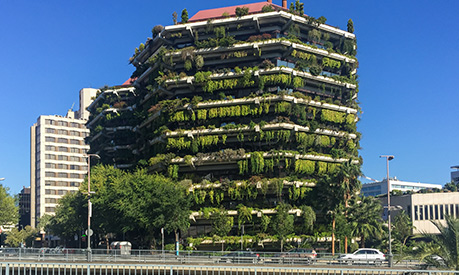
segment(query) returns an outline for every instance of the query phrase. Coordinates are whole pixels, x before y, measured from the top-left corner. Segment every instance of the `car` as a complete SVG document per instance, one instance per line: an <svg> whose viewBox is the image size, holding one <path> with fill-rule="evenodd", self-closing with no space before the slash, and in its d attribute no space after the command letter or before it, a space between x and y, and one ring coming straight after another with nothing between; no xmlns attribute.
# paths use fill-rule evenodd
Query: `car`
<svg viewBox="0 0 459 275"><path fill-rule="evenodd" d="M346 263L350 264L355 263L361 263L374 264L378 265L385 261L386 259L385 254L380 251L376 249L370 248L360 248L353 253L351 254L345 254L340 256L339 261L341 263Z"/></svg>
<svg viewBox="0 0 459 275"><path fill-rule="evenodd" d="M7 256L18 256L19 254L19 249L17 248L1 248L0 251L0 255Z"/></svg>
<svg viewBox="0 0 459 275"><path fill-rule="evenodd" d="M260 262L260 256L258 253L251 251L236 251L229 253L222 256L218 261L220 263L256 263Z"/></svg>
<svg viewBox="0 0 459 275"><path fill-rule="evenodd" d="M296 263L300 264L302 263L309 264L313 262L316 258L317 256L317 252L313 249L299 248L295 248L285 252L281 253L277 256L280 258L280 262L285 263Z"/></svg>

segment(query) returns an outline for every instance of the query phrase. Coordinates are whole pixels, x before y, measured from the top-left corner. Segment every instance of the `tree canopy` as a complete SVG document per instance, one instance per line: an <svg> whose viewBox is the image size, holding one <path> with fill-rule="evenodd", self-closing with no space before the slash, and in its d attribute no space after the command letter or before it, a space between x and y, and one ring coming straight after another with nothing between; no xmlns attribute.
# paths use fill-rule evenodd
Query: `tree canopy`
<svg viewBox="0 0 459 275"><path fill-rule="evenodd" d="M9 189L0 184L0 226L3 225L9 225L16 224L18 221L18 209L15 203L15 198L9 195L8 193Z"/></svg>

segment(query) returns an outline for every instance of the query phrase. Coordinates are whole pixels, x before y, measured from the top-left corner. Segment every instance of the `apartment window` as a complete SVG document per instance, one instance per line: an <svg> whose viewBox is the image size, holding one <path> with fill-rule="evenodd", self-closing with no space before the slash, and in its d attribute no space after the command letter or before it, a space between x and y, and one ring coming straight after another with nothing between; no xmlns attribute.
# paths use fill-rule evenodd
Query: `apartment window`
<svg viewBox="0 0 459 275"><path fill-rule="evenodd" d="M454 217L454 205L452 204L450 204L450 213L449 213L451 217Z"/></svg>
<svg viewBox="0 0 459 275"><path fill-rule="evenodd" d="M425 221L426 220L430 219L429 218L428 205L425 205L424 208Z"/></svg>
<svg viewBox="0 0 459 275"><path fill-rule="evenodd" d="M53 133L54 135L55 131L55 130L51 128L46 128L46 133Z"/></svg>
<svg viewBox="0 0 459 275"><path fill-rule="evenodd" d="M46 145L45 148L46 151L55 151L55 147L50 145Z"/></svg>
<svg viewBox="0 0 459 275"><path fill-rule="evenodd" d="M65 126L66 127L68 125L67 122L63 121L57 121L57 125L60 126Z"/></svg>
<svg viewBox="0 0 459 275"><path fill-rule="evenodd" d="M45 122L46 125L54 125L54 121L50 119L46 119Z"/></svg>
<svg viewBox="0 0 459 275"><path fill-rule="evenodd" d="M424 220L424 215L423 210L424 208L421 204L419 207L419 220Z"/></svg>
<svg viewBox="0 0 459 275"><path fill-rule="evenodd" d="M55 138L53 137L45 137L45 142L55 142Z"/></svg>
<svg viewBox="0 0 459 275"><path fill-rule="evenodd" d="M61 173L63 172L59 173L58 172L58 177L61 178L67 178L67 173Z"/></svg>
<svg viewBox="0 0 459 275"><path fill-rule="evenodd" d="M430 220L433 220L434 218L434 216L433 205L431 205L429 206Z"/></svg>
<svg viewBox="0 0 459 275"><path fill-rule="evenodd" d="M56 212L55 211L55 207L45 207L45 212L52 213Z"/></svg>
<svg viewBox="0 0 459 275"><path fill-rule="evenodd" d="M76 145L80 145L80 141L78 140L72 139L71 141L70 139L70 144Z"/></svg>
<svg viewBox="0 0 459 275"><path fill-rule="evenodd" d="M71 156L69 158L70 161L79 162L80 160L80 158L79 157Z"/></svg>
<svg viewBox="0 0 459 275"><path fill-rule="evenodd" d="M411 218L412 214L411 207L411 205L407 205L407 207L406 211L407 215Z"/></svg>
<svg viewBox="0 0 459 275"><path fill-rule="evenodd" d="M415 220L418 220L418 207L416 204L414 207L414 212Z"/></svg>
<svg viewBox="0 0 459 275"><path fill-rule="evenodd" d="M59 169L67 169L67 165L65 164L58 164L57 167Z"/></svg>
<svg viewBox="0 0 459 275"><path fill-rule="evenodd" d="M435 219L438 220L439 218L438 205L434 205L435 211Z"/></svg>
<svg viewBox="0 0 459 275"><path fill-rule="evenodd" d="M58 143L63 143L68 144L68 139L62 138L58 138Z"/></svg>
<svg viewBox="0 0 459 275"><path fill-rule="evenodd" d="M70 135L73 136L80 136L80 133L77 131L70 131Z"/></svg>
<svg viewBox="0 0 459 275"><path fill-rule="evenodd" d="M75 178L79 179L80 178L80 174L71 173L70 176L70 178Z"/></svg>
<svg viewBox="0 0 459 275"><path fill-rule="evenodd" d="M57 199L55 198L46 198L45 201L45 203L57 203Z"/></svg>
<svg viewBox="0 0 459 275"><path fill-rule="evenodd" d="M75 128L79 128L79 124L74 122L71 122L70 125L70 127Z"/></svg>
<svg viewBox="0 0 459 275"><path fill-rule="evenodd" d="M57 166L53 163L46 163L45 166L47 168L55 169L56 167Z"/></svg>
<svg viewBox="0 0 459 275"><path fill-rule="evenodd" d="M443 205L439 205L440 211L440 219L444 219L444 212Z"/></svg>
<svg viewBox="0 0 459 275"><path fill-rule="evenodd" d="M77 182L70 182L70 186L73 187L79 187L80 184Z"/></svg>
<svg viewBox="0 0 459 275"><path fill-rule="evenodd" d="M449 209L448 205L444 205L444 210L445 216L448 215L449 215Z"/></svg>
<svg viewBox="0 0 459 275"><path fill-rule="evenodd" d="M45 176L48 177L55 177L55 173L53 172L45 172Z"/></svg>
<svg viewBox="0 0 459 275"><path fill-rule="evenodd" d="M80 149L76 148L70 148L70 152L73 153L80 153Z"/></svg>
<svg viewBox="0 0 459 275"><path fill-rule="evenodd" d="M66 135L69 133L67 132L69 131L60 129L57 131L59 135Z"/></svg>
<svg viewBox="0 0 459 275"><path fill-rule="evenodd" d="M50 154L45 154L45 159L55 160L56 159L56 155Z"/></svg>
<svg viewBox="0 0 459 275"><path fill-rule="evenodd" d="M69 169L72 170L80 170L78 165L69 165Z"/></svg>
<svg viewBox="0 0 459 275"><path fill-rule="evenodd" d="M55 185L55 181L45 181L45 186L54 186Z"/></svg>
<svg viewBox="0 0 459 275"><path fill-rule="evenodd" d="M63 155L59 155L58 158L58 160L62 160L67 161L68 160L68 156Z"/></svg>
<svg viewBox="0 0 459 275"><path fill-rule="evenodd" d="M65 195L67 193L66 190L58 190L57 193L59 195Z"/></svg>
<svg viewBox="0 0 459 275"><path fill-rule="evenodd" d="M58 147L59 151L62 152L68 152L68 148L66 147Z"/></svg>

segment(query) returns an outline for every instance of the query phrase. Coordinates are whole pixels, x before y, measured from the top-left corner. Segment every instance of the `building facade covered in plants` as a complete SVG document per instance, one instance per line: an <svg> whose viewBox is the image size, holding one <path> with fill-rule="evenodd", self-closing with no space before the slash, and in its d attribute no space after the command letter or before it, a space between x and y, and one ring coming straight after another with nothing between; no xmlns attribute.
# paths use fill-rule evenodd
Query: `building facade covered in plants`
<svg viewBox="0 0 459 275"><path fill-rule="evenodd" d="M153 36L138 48L130 61L136 68L130 85L103 91L89 108L93 116L89 123L91 152L101 154L103 162L125 167L146 166L152 172L164 173L186 185L195 203L188 235L192 236L233 234L244 225L246 233L269 232L270 224L281 205L288 204L287 212L293 214L295 226L299 228L306 206L312 206L313 192L321 178L334 173L344 163L360 164L358 153L360 135L356 129L359 111L357 100L358 86L356 78L356 40L351 24L346 31L325 24L326 19L306 16L298 4L278 6L270 1L203 11L188 19L187 13L182 12L182 22L164 27L158 25L152 29Z"/></svg>

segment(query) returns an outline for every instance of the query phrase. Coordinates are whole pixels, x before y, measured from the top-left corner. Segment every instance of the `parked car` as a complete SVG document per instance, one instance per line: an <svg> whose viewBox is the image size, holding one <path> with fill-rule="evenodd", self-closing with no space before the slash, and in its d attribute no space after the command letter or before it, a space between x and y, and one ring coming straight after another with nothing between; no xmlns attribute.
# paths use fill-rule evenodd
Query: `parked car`
<svg viewBox="0 0 459 275"><path fill-rule="evenodd" d="M382 263L382 262L386 260L386 258L384 254L380 251L376 249L368 248L363 248L356 250L354 253L350 254L345 254L340 256L339 261L342 263L346 263L350 264L355 263L360 263L375 264L377 265Z"/></svg>
<svg viewBox="0 0 459 275"><path fill-rule="evenodd" d="M259 263L260 261L260 256L258 253L250 251L236 251L232 252L222 256L218 261L220 263Z"/></svg>
<svg viewBox="0 0 459 275"><path fill-rule="evenodd" d="M15 256L19 255L19 250L18 248L14 248L2 247L4 248L0 248L0 255L7 256Z"/></svg>
<svg viewBox="0 0 459 275"><path fill-rule="evenodd" d="M287 263L308 264L312 263L316 258L317 256L317 252L313 249L299 248L295 248L285 252L281 253L277 256L280 258L279 262Z"/></svg>

